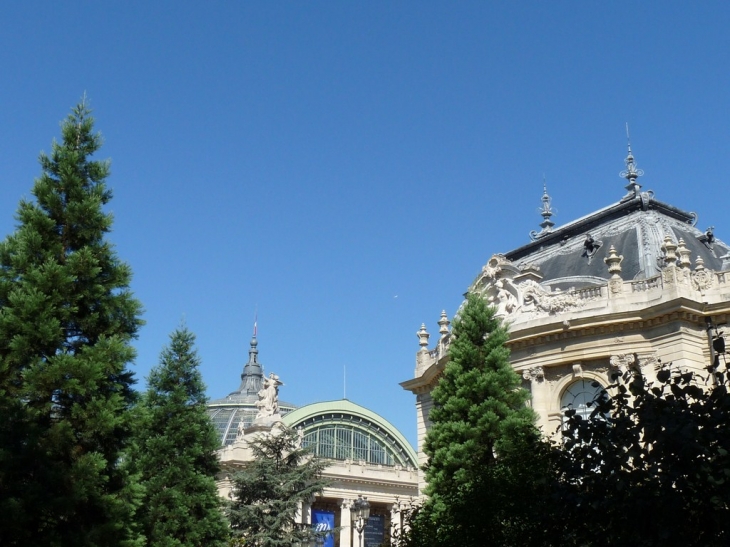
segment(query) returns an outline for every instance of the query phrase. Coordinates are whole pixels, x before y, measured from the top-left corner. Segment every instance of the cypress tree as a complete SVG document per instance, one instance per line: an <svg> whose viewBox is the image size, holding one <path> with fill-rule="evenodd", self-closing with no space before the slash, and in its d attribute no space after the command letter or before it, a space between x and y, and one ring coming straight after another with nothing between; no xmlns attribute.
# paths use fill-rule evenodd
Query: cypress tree
<svg viewBox="0 0 730 547"><path fill-rule="evenodd" d="M225 545L229 532L221 510L222 502L217 493L215 475L220 469L215 451L220 447L219 438L206 411L205 387L199 369L200 360L194 347L195 335L185 328L179 328L170 335L170 343L162 352L159 365L151 371L148 381L148 389L142 400L140 424L135 435L135 447L131 453L131 465L140 476L145 492L140 514L140 520L148 545L156 547L208 546L212 547Z"/></svg>
<svg viewBox="0 0 730 547"><path fill-rule="evenodd" d="M521 381L509 362L508 333L493 309L478 295L470 294L455 319L449 351L450 359L432 395L434 404L429 417L432 424L426 438L424 449L428 457L426 472L428 500L415 519L413 536L417 545L460 545L511 544L504 539L517 524L509 524L514 517L509 508L519 508L532 480L539 474L525 458L525 450L538 445L540 436L534 425L535 415L526 404L530 395L520 387Z"/></svg>
<svg viewBox="0 0 730 547"><path fill-rule="evenodd" d="M18 228L0 244L0 544L57 546L132 545L135 537L130 524L135 507L135 489L119 462L131 431L127 412L134 398L133 377L127 366L136 355L130 343L139 329L141 306L128 289L132 270L120 260L106 237L112 226L112 215L103 211L112 196L105 184L110 162L91 160L103 141L93 130L93 119L84 101L75 107L62 125L62 142L53 142L50 155L40 154L42 173L31 190L35 200L21 200L17 214Z"/></svg>

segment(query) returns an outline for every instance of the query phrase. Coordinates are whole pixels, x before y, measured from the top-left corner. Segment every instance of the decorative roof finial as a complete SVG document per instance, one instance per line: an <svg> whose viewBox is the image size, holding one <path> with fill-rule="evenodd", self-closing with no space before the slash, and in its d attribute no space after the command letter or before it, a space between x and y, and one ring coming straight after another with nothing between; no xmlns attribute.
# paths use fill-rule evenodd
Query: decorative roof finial
<svg viewBox="0 0 730 547"><path fill-rule="evenodd" d="M449 328L450 322L444 309L441 313L440 318L438 322L439 326L439 332L442 338L449 333Z"/></svg>
<svg viewBox="0 0 730 547"><path fill-rule="evenodd" d="M626 166L626 170L620 172L620 176L628 180L628 183L625 187L628 192L622 201L638 196L641 188L641 185L636 182L636 179L644 174L643 170L637 168L631 148L628 123L626 123L626 130L628 146L628 154L625 160Z"/></svg>
<svg viewBox="0 0 730 547"><path fill-rule="evenodd" d="M542 205L538 210L543 218L543 220L540 224L542 229L539 233L535 231L531 231L529 235L533 241L546 235L552 231L552 227L556 224L551 219L554 213L554 212L551 206L551 199L547 192L545 177L543 173L543 186L544 192L541 199Z"/></svg>

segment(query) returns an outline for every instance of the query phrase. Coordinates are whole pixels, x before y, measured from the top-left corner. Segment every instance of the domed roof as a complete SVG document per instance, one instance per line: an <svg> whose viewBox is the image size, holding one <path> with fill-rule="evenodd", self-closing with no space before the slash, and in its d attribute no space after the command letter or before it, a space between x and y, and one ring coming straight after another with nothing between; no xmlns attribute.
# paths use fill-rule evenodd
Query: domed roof
<svg viewBox="0 0 730 547"><path fill-rule="evenodd" d="M249 357L241 375L241 383L238 390L232 392L223 398L210 401L208 405L208 412L221 437L222 445L230 444L235 440L239 424L243 422L245 428L251 425L259 410L256 406L258 399L258 393L263 386L264 368L258 360L258 342L255 334L250 342ZM279 400L279 412L283 416L297 408L294 404Z"/></svg>
<svg viewBox="0 0 730 547"><path fill-rule="evenodd" d="M718 271L730 268L730 247L715 236L713 226L703 231L696 228L697 215L657 200L652 191L642 192L636 179L644 173L637 168L629 145L629 154L626 160L627 169L621 174L628 180L626 196L618 202L557 228L553 229L551 201L546 189L542 198L542 231L530 233L533 241L512 251L493 257L477 278L473 286L477 286L486 273L495 268L505 266L497 263L506 261L514 266L516 277L530 277L542 285L557 289L581 288L604 284L611 276L604 260L612 246L621 257L621 277L626 280L647 279L657 275L669 260L696 262L700 258L705 268Z"/></svg>
<svg viewBox="0 0 730 547"><path fill-rule="evenodd" d="M531 269L540 277L540 283L557 288L580 287L605 283L611 274L603 260L612 246L623 258L621 266L623 279L646 279L659 274L667 255L667 236L671 243L683 248L687 256L694 260L701 258L708 269L725 270L730 264L728 253L730 248L715 236L712 228L702 231L695 227L696 215L682 210L655 199L652 193L645 192L612 205L558 228L528 244L504 254L505 258L516 265L520 270Z"/></svg>
<svg viewBox="0 0 730 547"><path fill-rule="evenodd" d="M415 451L402 434L386 419L370 410L346 399L315 403L301 407L287 415L283 420L285 424L295 429L301 429L305 446L312 446L316 455L320 457L339 460L361 460L371 464L417 468L417 457Z"/></svg>

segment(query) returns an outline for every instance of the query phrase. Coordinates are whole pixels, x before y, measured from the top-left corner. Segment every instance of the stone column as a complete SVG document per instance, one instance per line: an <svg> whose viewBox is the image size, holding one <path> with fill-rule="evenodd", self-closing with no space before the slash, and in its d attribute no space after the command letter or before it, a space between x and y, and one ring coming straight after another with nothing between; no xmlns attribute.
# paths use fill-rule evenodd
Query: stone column
<svg viewBox="0 0 730 547"><path fill-rule="evenodd" d="M547 401L548 397L546 385L544 378L544 371L542 366L535 366L523 371L523 379L530 381L530 390L532 398L532 406L538 417L539 422L538 425L543 427L543 431L548 431L548 408Z"/></svg>
<svg viewBox="0 0 730 547"><path fill-rule="evenodd" d="M400 538L402 531L401 514L401 510L400 503L396 502L390 506L390 529L391 543L396 539Z"/></svg>
<svg viewBox="0 0 730 547"><path fill-rule="evenodd" d="M426 435L430 426L429 413L433 406L433 401L430 392L431 386L427 388L420 387L416 392L416 404L417 434L418 450L417 454L418 460L418 481L419 495L423 494L426 486L425 475L423 467L427 462L427 457L423 450Z"/></svg>
<svg viewBox="0 0 730 547"><path fill-rule="evenodd" d="M302 524L306 524L311 525L312 522L311 517L311 503L302 503L300 507L300 521Z"/></svg>
<svg viewBox="0 0 730 547"><path fill-rule="evenodd" d="M339 534L340 542L340 547L352 547L352 529L350 508L353 500L343 499L339 501L340 511L340 530Z"/></svg>

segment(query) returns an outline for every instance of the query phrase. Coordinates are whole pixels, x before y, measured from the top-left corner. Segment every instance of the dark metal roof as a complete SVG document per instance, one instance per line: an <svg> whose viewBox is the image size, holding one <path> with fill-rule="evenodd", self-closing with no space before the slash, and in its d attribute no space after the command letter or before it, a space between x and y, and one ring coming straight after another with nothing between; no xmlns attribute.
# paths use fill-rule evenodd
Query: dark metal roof
<svg viewBox="0 0 730 547"><path fill-rule="evenodd" d="M711 228L704 232L695 227L696 215L655 199L651 191L635 195L550 231L531 242L504 255L508 260L522 267L530 265L536 266L543 277L541 282L558 288L579 287L605 282L610 276L604 259L612 245L623 258L621 278L626 279L639 279L651 277L658 274L664 262L664 240L668 235L675 244L681 239L688 250L693 263L701 256L706 268L717 270L727 269L730 263L728 246L715 237Z"/></svg>

